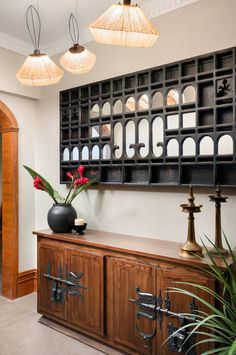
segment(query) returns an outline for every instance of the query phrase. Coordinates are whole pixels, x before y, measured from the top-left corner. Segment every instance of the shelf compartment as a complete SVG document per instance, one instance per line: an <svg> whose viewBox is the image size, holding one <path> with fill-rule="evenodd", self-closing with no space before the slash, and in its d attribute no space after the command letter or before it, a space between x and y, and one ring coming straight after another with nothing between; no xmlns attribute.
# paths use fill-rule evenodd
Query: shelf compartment
<svg viewBox="0 0 236 355"><path fill-rule="evenodd" d="M112 183L122 183L123 179L123 173L122 166L112 166L114 167L109 166L108 166L101 167L101 182Z"/></svg>
<svg viewBox="0 0 236 355"><path fill-rule="evenodd" d="M236 165L221 164L223 165L218 165L216 166L217 182L218 182L222 185L230 185L235 186L236 184Z"/></svg>
<svg viewBox="0 0 236 355"><path fill-rule="evenodd" d="M233 52L232 50L227 52L217 54L216 57L216 68L219 69L224 68L228 68L233 66Z"/></svg>
<svg viewBox="0 0 236 355"><path fill-rule="evenodd" d="M200 164L196 165L182 165L182 169L181 173L182 181L183 184L204 185L213 185L214 183L213 169L213 165L203 165Z"/></svg>
<svg viewBox="0 0 236 355"><path fill-rule="evenodd" d="M208 81L199 84L199 88L198 92L199 98L199 106L201 107L210 106L214 105L214 86L213 81Z"/></svg>
<svg viewBox="0 0 236 355"><path fill-rule="evenodd" d="M201 58L199 60L199 71L200 73L205 72L209 72L214 70L214 57L212 56L207 56L209 57Z"/></svg>
<svg viewBox="0 0 236 355"><path fill-rule="evenodd" d="M228 107L219 107L218 106L216 115L217 119L217 124L232 124L234 120L233 119L233 108L232 106L228 106Z"/></svg>
<svg viewBox="0 0 236 355"><path fill-rule="evenodd" d="M149 170L148 166L125 166L124 177L124 182L126 183L141 184L139 183L145 184L149 183Z"/></svg>
<svg viewBox="0 0 236 355"><path fill-rule="evenodd" d="M190 61L182 63L182 76L188 76L195 75L196 71L196 65L195 60L191 60L193 61Z"/></svg>
<svg viewBox="0 0 236 355"><path fill-rule="evenodd" d="M151 183L157 183L164 184L162 183L173 184L179 184L179 169L178 165L156 165L151 167Z"/></svg>

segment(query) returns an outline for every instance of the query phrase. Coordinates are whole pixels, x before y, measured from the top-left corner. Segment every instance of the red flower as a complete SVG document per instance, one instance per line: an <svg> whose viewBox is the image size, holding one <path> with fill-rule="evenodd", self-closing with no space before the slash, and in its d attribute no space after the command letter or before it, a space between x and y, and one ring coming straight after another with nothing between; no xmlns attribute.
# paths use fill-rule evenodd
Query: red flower
<svg viewBox="0 0 236 355"><path fill-rule="evenodd" d="M73 179L73 175L69 170L66 174L68 178L69 178Z"/></svg>
<svg viewBox="0 0 236 355"><path fill-rule="evenodd" d="M85 177L80 177L82 178L77 178L74 182L74 186L76 186L76 187L80 185L84 185L88 183L89 181L89 179Z"/></svg>
<svg viewBox="0 0 236 355"><path fill-rule="evenodd" d="M84 170L84 166L80 165L77 169L77 171L82 178L83 176Z"/></svg>
<svg viewBox="0 0 236 355"><path fill-rule="evenodd" d="M33 185L36 189L45 191L46 189L46 187L42 180L39 176L36 176L33 180Z"/></svg>

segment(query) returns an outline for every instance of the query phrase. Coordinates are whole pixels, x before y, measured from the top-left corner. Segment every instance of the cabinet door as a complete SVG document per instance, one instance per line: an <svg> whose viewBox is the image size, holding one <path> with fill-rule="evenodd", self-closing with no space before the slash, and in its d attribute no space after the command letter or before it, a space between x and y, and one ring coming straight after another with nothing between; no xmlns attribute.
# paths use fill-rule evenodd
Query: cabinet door
<svg viewBox="0 0 236 355"><path fill-rule="evenodd" d="M156 321L150 321L141 317L137 318L137 306L128 300L131 299L136 299L136 288L151 293L155 293L155 270L152 266L139 262L127 259L112 258L109 260L108 273L108 278L111 288L108 313L110 318L111 336L115 342L120 344L133 350L139 354L146 354L155 353L155 337ZM154 336L152 340L151 350L144 347L140 336L138 328L146 334L151 334L154 330Z"/></svg>
<svg viewBox="0 0 236 355"><path fill-rule="evenodd" d="M104 261L104 257L96 252L68 249L68 267L67 271L76 274L82 273L80 280L81 285L85 287L80 289L81 296L68 292L68 321L79 327L100 335L104 335Z"/></svg>
<svg viewBox="0 0 236 355"><path fill-rule="evenodd" d="M194 270L178 267L177 269L171 270L162 270L162 288L161 292L163 300L163 307L166 307L165 301L168 294L169 298L170 310L177 313L191 313L191 307L197 306L199 310L207 311L204 307L196 301L196 305L193 304L193 298L179 293L165 292L172 287L181 288L190 291L211 303L214 301L210 295L200 290L193 287L178 284L175 282L190 282L206 286L214 290L214 280L205 274ZM176 329L180 327L181 323L179 319L174 317L163 314L163 319L160 324L162 332L162 344L167 339L169 335L168 333L175 327ZM158 354L163 354L163 355L179 353L180 354L185 354L184 348L182 352L177 349L176 342L177 344L179 339L175 338L175 343L169 341L159 348ZM188 353L190 355L197 354L201 354L205 351L210 349L209 344L205 344ZM160 291L158 288L157 295Z"/></svg>
<svg viewBox="0 0 236 355"><path fill-rule="evenodd" d="M66 250L56 243L51 244L41 242L43 243L39 243L38 250L38 312L44 314L51 314L62 319L66 319L66 294L63 288L59 287L56 291L56 283L52 280L46 277L45 275L49 274L53 276L65 279L65 270ZM57 292L58 298L57 300L54 292Z"/></svg>

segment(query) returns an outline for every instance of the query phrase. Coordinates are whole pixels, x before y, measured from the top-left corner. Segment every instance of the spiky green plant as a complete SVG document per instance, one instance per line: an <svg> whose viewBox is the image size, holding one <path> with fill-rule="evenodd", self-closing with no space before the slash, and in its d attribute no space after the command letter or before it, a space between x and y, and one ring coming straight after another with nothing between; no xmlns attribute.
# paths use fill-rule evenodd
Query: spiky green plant
<svg viewBox="0 0 236 355"><path fill-rule="evenodd" d="M207 238L207 240L217 249L217 258L222 260L225 267L224 271L218 266L215 259L204 243L203 242L204 248L209 259L209 270L205 270L205 272L214 277L218 283L222 291L219 293L205 286L187 282L177 282L181 285L193 286L197 290L202 291L215 299L215 304L210 303L193 292L188 291L182 288L172 287L170 292L177 292L194 298L198 303L203 305L206 311L196 311L196 316L194 320L181 328L170 336L176 335L180 330L187 330L188 336L185 341L186 342L193 335L200 335L203 337L187 350L189 351L194 347L201 344L208 343L213 344L214 349L203 352L201 355L219 354L222 355L236 355L236 256L227 239L224 233L224 237L228 247L230 255L230 258L226 258L214 244ZM192 314L183 314L185 315L192 316Z"/></svg>

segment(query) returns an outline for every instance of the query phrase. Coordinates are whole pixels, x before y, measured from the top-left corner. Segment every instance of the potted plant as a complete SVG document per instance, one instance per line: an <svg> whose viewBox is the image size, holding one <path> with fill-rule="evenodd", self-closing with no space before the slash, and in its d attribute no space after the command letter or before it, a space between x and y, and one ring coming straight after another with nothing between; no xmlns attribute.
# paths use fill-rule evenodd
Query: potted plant
<svg viewBox="0 0 236 355"><path fill-rule="evenodd" d="M171 288L172 292L177 292L194 298L198 303L203 305L207 311L203 312L199 310L195 312L195 316L191 322L174 332L171 336L175 336L179 332L186 330L188 331L188 336L185 342L192 336L198 334L202 336L191 348L189 348L186 354L195 346L205 343L209 343L213 344L214 349L208 350L201 354L202 355L214 354L227 355L236 355L236 257L225 236L226 243L228 247L230 256L229 258L225 257L217 247L207 238L217 251L217 258L223 260L224 272L217 264L215 259L204 243L203 242L204 248L209 259L209 270L205 270L209 275L214 277L218 284L220 292L215 291L202 285L186 282L178 282L178 284L192 286L201 291L212 296L215 301L214 305L208 302L194 293L181 288L175 287ZM188 316L193 316L192 314L188 314Z"/></svg>
<svg viewBox="0 0 236 355"><path fill-rule="evenodd" d="M80 165L77 169L75 173L68 171L66 175L71 180L67 196L65 198L51 186L51 184L38 173L29 167L24 165L24 167L29 173L33 179L33 185L35 189L40 190L45 192L53 199L54 203L48 212L47 220L50 228L55 232L62 233L66 233L71 231L75 220L77 216L76 212L72 205L73 200L85 189L96 181L96 178L90 180L84 176L84 166Z"/></svg>

